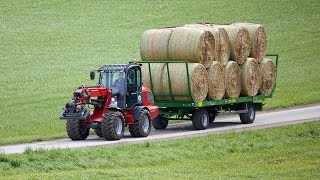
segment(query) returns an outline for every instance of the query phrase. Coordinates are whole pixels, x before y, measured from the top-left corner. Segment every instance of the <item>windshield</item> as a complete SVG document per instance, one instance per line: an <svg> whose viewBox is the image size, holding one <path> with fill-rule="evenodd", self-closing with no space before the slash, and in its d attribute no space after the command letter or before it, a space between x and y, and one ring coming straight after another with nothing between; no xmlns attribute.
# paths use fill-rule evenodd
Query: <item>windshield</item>
<svg viewBox="0 0 320 180"><path fill-rule="evenodd" d="M117 87L117 89L123 89L124 83L124 78L125 80L124 74L125 74L123 70L110 70L106 71L100 72L99 84L108 88L113 88Z"/></svg>

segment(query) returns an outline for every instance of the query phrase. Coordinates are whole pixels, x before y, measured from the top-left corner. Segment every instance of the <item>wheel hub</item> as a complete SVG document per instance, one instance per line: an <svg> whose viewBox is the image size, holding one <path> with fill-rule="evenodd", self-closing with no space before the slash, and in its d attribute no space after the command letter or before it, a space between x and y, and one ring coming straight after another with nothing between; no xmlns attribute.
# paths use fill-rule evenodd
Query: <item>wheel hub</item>
<svg viewBox="0 0 320 180"><path fill-rule="evenodd" d="M117 117L116 122L116 127L115 125L116 128L115 129L117 134L120 135L122 131L123 127L122 126L122 122L121 118Z"/></svg>
<svg viewBox="0 0 320 180"><path fill-rule="evenodd" d="M202 115L202 120L201 118L203 126L205 126L205 128L208 124L208 116L205 114Z"/></svg>
<svg viewBox="0 0 320 180"><path fill-rule="evenodd" d="M149 122L149 118L145 115L143 116L143 120L142 124L143 122L142 127L143 131L146 132L149 130L149 126L150 126Z"/></svg>

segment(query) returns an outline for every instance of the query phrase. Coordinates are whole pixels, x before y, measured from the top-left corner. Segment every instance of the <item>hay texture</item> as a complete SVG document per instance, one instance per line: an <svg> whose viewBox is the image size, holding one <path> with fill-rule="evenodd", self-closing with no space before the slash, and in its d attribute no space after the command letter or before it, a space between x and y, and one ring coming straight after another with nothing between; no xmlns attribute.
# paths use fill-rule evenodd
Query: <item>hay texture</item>
<svg viewBox="0 0 320 180"><path fill-rule="evenodd" d="M239 97L241 91L240 72L240 68L238 64L234 61L229 61L225 67L224 71L225 73L225 97L228 98L235 98Z"/></svg>
<svg viewBox="0 0 320 180"><path fill-rule="evenodd" d="M271 95L271 94L276 82L276 68L272 60L265 58L264 59L260 64L261 83L261 85L259 91L262 95L266 95L267 96Z"/></svg>
<svg viewBox="0 0 320 180"><path fill-rule="evenodd" d="M248 31L250 35L251 43L251 48L250 57L251 57L255 58L258 62L259 63L265 58L267 50L267 37L265 28L261 25L260 24L244 23L236 23L232 25L235 25L240 26L246 28Z"/></svg>
<svg viewBox="0 0 320 180"><path fill-rule="evenodd" d="M241 95L246 96L254 96L257 94L260 87L261 81L259 66L259 65L255 59L253 58L247 58L247 59L243 65L241 65Z"/></svg>
<svg viewBox="0 0 320 180"><path fill-rule="evenodd" d="M221 63L214 61L208 70L208 94L207 99L210 100L219 100L223 98L225 91L225 80L224 69Z"/></svg>
<svg viewBox="0 0 320 180"><path fill-rule="evenodd" d="M168 28L166 29L153 29L145 31L142 36L141 41L140 49L141 59L144 60L155 61L168 60L168 47L169 41L172 31L172 29Z"/></svg>
<svg viewBox="0 0 320 180"><path fill-rule="evenodd" d="M170 60L181 61L185 61L203 64L206 68L209 67L214 59L214 37L211 32L193 28L187 27L177 27L179 28L174 28L169 41L168 52Z"/></svg>
<svg viewBox="0 0 320 180"><path fill-rule="evenodd" d="M239 26L231 25L213 25L213 27L222 28L223 28L227 31L229 39L230 51L231 49L230 55L230 59L236 62L240 65L244 63L247 57L248 59L250 52L250 38L249 33L247 29Z"/></svg>
<svg viewBox="0 0 320 180"><path fill-rule="evenodd" d="M208 31L210 31L214 37L214 44L215 42L214 51L214 60L219 62L224 66L228 63L230 55L229 38L227 33L225 29L223 28L217 28L213 27L209 24L188 24L184 26L187 27L203 30Z"/></svg>
<svg viewBox="0 0 320 180"><path fill-rule="evenodd" d="M206 97L208 92L208 74L205 68L202 64L196 63L188 63L189 78L191 90L191 93L194 98L194 101L201 101L205 100ZM170 77L172 92L174 94L189 94L188 83L187 73L186 69L186 65L183 63L169 63L168 66ZM162 92L168 91L169 89L168 73L167 68L164 68L163 75L163 83ZM186 100L193 100L189 97L174 96L174 100L181 100L185 101Z"/></svg>
<svg viewBox="0 0 320 180"><path fill-rule="evenodd" d="M143 63L141 67L142 77L142 81L143 85L151 89L152 87L153 89L153 93L157 93L158 94L162 93L162 85L163 69L165 68L165 64L163 63L150 63L150 71L147 63ZM151 87L150 72L153 74L151 74L152 78L152 85Z"/></svg>

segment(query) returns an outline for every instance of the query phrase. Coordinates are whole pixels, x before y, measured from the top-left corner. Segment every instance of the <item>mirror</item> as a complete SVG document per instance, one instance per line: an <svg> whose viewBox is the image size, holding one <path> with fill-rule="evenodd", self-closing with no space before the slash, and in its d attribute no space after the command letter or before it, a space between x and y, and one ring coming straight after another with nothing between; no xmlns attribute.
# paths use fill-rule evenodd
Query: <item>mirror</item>
<svg viewBox="0 0 320 180"><path fill-rule="evenodd" d="M90 73L90 79L93 80L95 79L95 73L96 72L92 71Z"/></svg>

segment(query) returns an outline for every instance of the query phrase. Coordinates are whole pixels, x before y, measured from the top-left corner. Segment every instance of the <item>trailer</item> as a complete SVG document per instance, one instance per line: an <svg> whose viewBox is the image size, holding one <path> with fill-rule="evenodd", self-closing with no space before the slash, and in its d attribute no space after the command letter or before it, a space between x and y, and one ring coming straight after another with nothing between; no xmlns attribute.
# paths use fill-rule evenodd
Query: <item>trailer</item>
<svg viewBox="0 0 320 180"><path fill-rule="evenodd" d="M267 96L259 94L255 96L251 97L244 97L234 98L228 99L224 98L220 100L215 100L195 101L193 95L192 97L188 68L188 62L174 61L141 61L143 62L138 62L144 66L148 66L150 77L151 88L149 87L154 94L154 103L158 106L160 111L158 116L152 121L153 127L158 130L166 128L169 120L192 120L193 126L196 130L202 130L207 128L208 124L213 122L216 116L220 115L233 114L239 114L240 119L243 124L248 124L253 123L255 119L256 111L262 110L263 105L263 101L268 98L272 98L276 87L276 83L273 89L271 95ZM189 93L185 94L173 94L172 91L173 84L171 84L170 76L169 71L169 63L181 63L181 65L186 67L188 86ZM159 94L155 93L154 88L154 84L151 69L151 63L164 63L166 64L169 87L169 94ZM276 78L277 76L278 62L279 56L276 54L268 54L267 57L271 59L275 62L276 68ZM186 101L176 100L175 97L190 97L190 100ZM161 97L166 97L170 100L161 100Z"/></svg>

